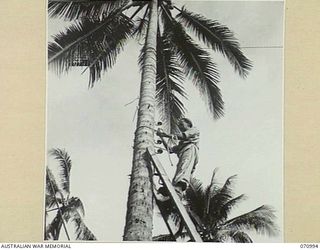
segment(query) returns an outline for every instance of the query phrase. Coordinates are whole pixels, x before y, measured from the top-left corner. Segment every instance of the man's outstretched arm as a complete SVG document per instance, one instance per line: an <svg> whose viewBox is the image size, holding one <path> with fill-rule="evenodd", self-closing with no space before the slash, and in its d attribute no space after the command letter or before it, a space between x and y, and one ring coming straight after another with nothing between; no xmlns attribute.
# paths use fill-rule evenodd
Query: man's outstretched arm
<svg viewBox="0 0 320 250"><path fill-rule="evenodd" d="M181 140L185 139L185 136L182 134L168 134L164 132L160 131L157 131L157 135L161 137L164 137L172 139L176 139Z"/></svg>

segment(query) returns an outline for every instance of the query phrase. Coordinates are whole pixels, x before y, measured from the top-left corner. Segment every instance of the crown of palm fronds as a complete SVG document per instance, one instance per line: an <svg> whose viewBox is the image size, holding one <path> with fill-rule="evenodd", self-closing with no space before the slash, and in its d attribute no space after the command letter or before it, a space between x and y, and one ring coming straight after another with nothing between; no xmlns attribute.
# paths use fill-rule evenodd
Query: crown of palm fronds
<svg viewBox="0 0 320 250"><path fill-rule="evenodd" d="M157 104L161 118L165 123L167 130L173 132L177 124L177 120L185 114L184 102L186 95L184 88L184 78L188 76L198 90L208 109L215 119L224 115L224 104L219 86L219 73L216 65L212 60L210 53L193 40L188 32L194 34L201 42L215 51L224 55L234 67L237 72L243 77L247 76L253 64L243 55L239 44L232 31L218 22L187 10L185 7L179 8L171 0L159 0L159 21L157 43ZM75 21L66 31L54 36L54 42L49 44L49 65L59 73L67 72L74 63L74 59L81 58L87 61L87 69L89 69L89 86L92 87L96 81L100 80L103 72L105 72L115 64L118 55L131 37L139 39L146 35L146 28L149 22L149 1L135 1L123 0L111 1L89 0L49 0L49 16ZM124 11L132 8L133 13L129 18ZM176 16L172 16L173 10L178 11ZM143 60L144 48L139 59Z"/></svg>
<svg viewBox="0 0 320 250"><path fill-rule="evenodd" d="M72 20L90 17L94 17L97 19L102 18L115 11L116 10L125 6L131 1L127 0L118 0L114 1L96 0L49 0L48 5L48 12L50 17L55 18L62 18L66 20Z"/></svg>
<svg viewBox="0 0 320 250"><path fill-rule="evenodd" d="M70 182L71 160L69 154L63 149L56 148L49 151L49 154L55 158L59 163L58 168L60 186L48 166L46 170L46 217L49 210L50 211L57 211L53 220L46 226L45 235L45 239L59 240L59 238L62 226L66 223L71 222L75 229L75 240L96 240L96 238L86 225L83 220L85 213L84 205L78 197L69 197L70 193Z"/></svg>
<svg viewBox="0 0 320 250"><path fill-rule="evenodd" d="M254 231L259 234L271 236L277 235L279 231L275 222L275 212L272 207L265 205L261 206L254 210L236 217L229 219L230 212L241 202L245 200L246 196L243 194L235 197L233 191L233 186L235 179L235 175L228 178L223 185L217 184L215 178L216 170L214 170L211 182L207 187L203 187L203 184L195 178L191 179L190 187L187 191L186 195L188 203L188 209L191 217L198 225L200 235L204 241L221 242L252 242L252 240L246 231ZM180 226L181 221L180 220L176 208L175 210L172 203L171 207L164 210L169 214L165 216L175 218L176 225Z"/></svg>
<svg viewBox="0 0 320 250"><path fill-rule="evenodd" d="M110 18L105 18L101 21L99 20L83 19L71 25L66 31L54 36L54 42L48 44L49 65L60 74L65 71L67 72L73 64L72 64L74 60L83 58L87 59L89 64L88 66L90 73L89 86L93 87L93 83L101 78L101 73L114 65L117 57L131 33L132 31L133 25L130 19L123 15L117 15L116 17Z"/></svg>

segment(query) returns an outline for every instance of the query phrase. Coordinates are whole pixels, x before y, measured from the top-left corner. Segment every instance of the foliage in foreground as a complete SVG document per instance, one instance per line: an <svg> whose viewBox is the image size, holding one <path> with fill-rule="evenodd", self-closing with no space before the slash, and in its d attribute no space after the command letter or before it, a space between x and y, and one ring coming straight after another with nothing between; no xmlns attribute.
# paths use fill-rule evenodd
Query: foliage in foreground
<svg viewBox="0 0 320 250"><path fill-rule="evenodd" d="M247 213L229 219L232 210L240 203L246 199L245 195L234 196L233 189L233 184L236 176L229 177L221 187L215 179L216 169L213 174L211 184L205 187L199 180L193 178L190 187L187 191L186 196L187 202L187 209L199 232L204 242L226 242L249 243L254 242L248 233L255 232L261 235L274 236L278 234L279 230L275 222L275 212L273 208L267 205L263 205ZM173 204L167 203L163 203L167 216L172 218L180 229L177 236L186 237L187 234L181 226L181 221ZM171 241L175 239L170 235L160 235L153 238L156 241Z"/></svg>
<svg viewBox="0 0 320 250"><path fill-rule="evenodd" d="M59 176L58 181L48 166L46 169L46 195L45 199L46 213L46 219L49 213L55 212L56 214L52 221L45 226L45 231L44 240L59 240L62 227L67 236L68 240L70 240L70 236L67 229L67 224L71 224L74 229L74 236L76 240L97 240L95 236L85 224L83 218L85 214L84 205L78 197L70 197L70 173L72 165L70 157L65 150L57 149L50 150L50 155L56 159L59 163L57 171Z"/></svg>

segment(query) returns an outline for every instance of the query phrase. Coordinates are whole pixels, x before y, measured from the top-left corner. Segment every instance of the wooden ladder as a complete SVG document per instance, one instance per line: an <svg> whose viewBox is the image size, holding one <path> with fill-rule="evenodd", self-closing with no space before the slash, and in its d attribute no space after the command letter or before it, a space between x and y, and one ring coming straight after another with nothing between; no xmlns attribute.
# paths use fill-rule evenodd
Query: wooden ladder
<svg viewBox="0 0 320 250"><path fill-rule="evenodd" d="M164 185L167 189L170 197L176 206L177 209L181 217L192 240L196 242L203 242L201 237L197 231L195 226L190 217L186 209L182 203L171 182L168 176L159 160L156 155L156 154L153 149L149 147L148 149L147 147L147 152L154 167L156 171ZM173 233L169 226L167 222L166 223L167 225L171 235L173 235ZM160 211L162 215L164 214ZM159 210L160 208L158 204Z"/></svg>

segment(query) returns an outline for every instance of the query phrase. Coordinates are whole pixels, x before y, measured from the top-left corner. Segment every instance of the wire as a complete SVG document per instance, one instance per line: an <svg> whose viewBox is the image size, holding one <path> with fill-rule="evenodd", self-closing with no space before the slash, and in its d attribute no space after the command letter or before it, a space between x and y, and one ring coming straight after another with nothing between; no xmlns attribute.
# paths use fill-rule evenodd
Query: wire
<svg viewBox="0 0 320 250"><path fill-rule="evenodd" d="M127 106L131 104L135 101L139 99L139 96L137 97L128 103L123 106Z"/></svg>
<svg viewBox="0 0 320 250"><path fill-rule="evenodd" d="M245 49L252 48L256 49L260 48L264 49L265 48L272 48L270 49L278 48L276 49L281 48L283 48L283 46L243 46L245 47L241 47L239 48Z"/></svg>
<svg viewBox="0 0 320 250"><path fill-rule="evenodd" d="M133 123L135 120L135 118L138 111L138 106L136 106L136 108L132 121Z"/></svg>

